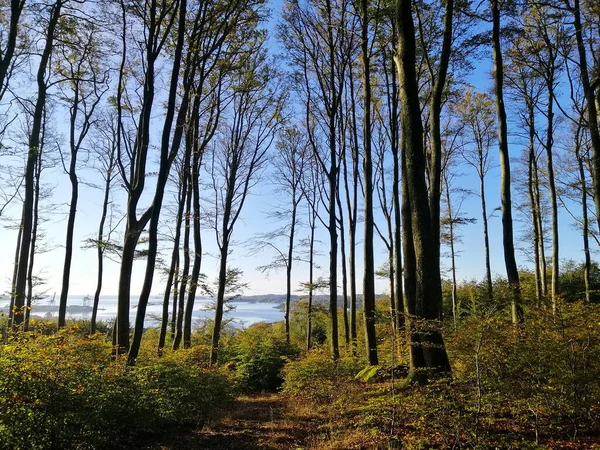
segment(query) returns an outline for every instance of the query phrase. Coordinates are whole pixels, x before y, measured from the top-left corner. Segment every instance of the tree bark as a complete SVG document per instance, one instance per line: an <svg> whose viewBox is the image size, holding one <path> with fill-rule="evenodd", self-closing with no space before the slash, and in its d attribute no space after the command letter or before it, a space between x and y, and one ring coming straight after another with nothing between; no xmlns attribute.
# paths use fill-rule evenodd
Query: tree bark
<svg viewBox="0 0 600 450"><path fill-rule="evenodd" d="M441 300L441 281L435 252L430 252L436 241L433 234L425 175L426 167L423 144L423 133L416 75L415 34L412 18L412 0L396 0L396 22L398 26L398 40L397 63L400 92L402 132L402 148L405 155L405 175L410 201L410 211L412 230L412 237L416 267L416 302L415 315L429 322L419 334L424 361L416 361L412 374L412 378L419 378L418 368L426 368L429 375L450 373L451 369L441 333L435 322L439 319Z"/></svg>
<svg viewBox="0 0 600 450"><path fill-rule="evenodd" d="M584 265L585 300L589 305L590 301L590 293L591 285L590 281L591 263L589 243L589 226L587 206L587 185L580 145L581 139L581 125L578 125L575 142L575 154L577 159L582 195L582 235L583 239L585 260Z"/></svg>
<svg viewBox="0 0 600 450"><path fill-rule="evenodd" d="M374 279L375 273L373 239L374 241L373 192L372 136L371 99L371 80L368 29L368 0L361 0L362 23L361 30L361 52L363 71L363 135L364 169L364 263L363 286L363 305L365 324L365 336L368 361L370 365L378 365L377 343L375 325L375 284Z"/></svg>
<svg viewBox="0 0 600 450"><path fill-rule="evenodd" d="M178 271L180 248L181 229L186 201L187 183L182 172L179 186L178 207L175 222L175 233L170 265L167 277L163 299L163 306L161 323L158 346L158 352L160 355L165 345L168 325L169 309L169 302L172 286L178 282L176 275ZM175 323L175 318L177 309L177 298L175 296L173 306L173 326ZM174 340L175 334L175 329L171 338Z"/></svg>
<svg viewBox="0 0 600 450"><path fill-rule="evenodd" d="M511 307L513 324L518 325L524 323L524 315L521 303L521 293L519 277L514 248L512 211L510 169L506 114L503 95L504 73L500 40L500 9L498 0L491 0L492 17L493 25L492 35L494 70L494 87L498 120L498 135L500 155L501 179L501 194L503 237L504 257L508 281L511 291Z"/></svg>
<svg viewBox="0 0 600 450"><path fill-rule="evenodd" d="M454 9L454 0L445 0L445 6L443 36L437 76L434 77L432 90L431 103L429 114L431 143L430 150L429 179L429 205L431 217L431 226L433 245L430 251L432 251L436 262L431 269L433 271L437 270L439 274L434 277L441 280L440 267L440 207L442 176L441 161L442 157L441 128L441 114L443 97L446 88L448 67L452 50L453 19ZM437 313L441 320L442 306L441 296L438 300Z"/></svg>
<svg viewBox="0 0 600 450"><path fill-rule="evenodd" d="M187 289L189 282L190 258L190 242L191 226L190 226L192 211L192 192L193 188L189 176L189 154L186 162L185 162L187 169L185 169L184 178L186 186L186 201L184 227L183 254L183 264L179 292L179 299L176 326L176 331L172 345L172 350L179 350L183 337L184 308Z"/></svg>

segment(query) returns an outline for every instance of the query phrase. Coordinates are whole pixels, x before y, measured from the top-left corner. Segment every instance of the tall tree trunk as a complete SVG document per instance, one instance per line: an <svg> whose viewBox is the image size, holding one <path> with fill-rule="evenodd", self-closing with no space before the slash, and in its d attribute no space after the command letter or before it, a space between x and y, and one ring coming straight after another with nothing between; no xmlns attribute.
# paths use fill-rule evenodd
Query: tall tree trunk
<svg viewBox="0 0 600 450"><path fill-rule="evenodd" d="M202 259L202 243L200 219L201 210L200 207L200 170L205 145L210 139L199 142L200 119L199 114L199 106L200 108L199 96L196 96L192 110L192 125L186 134L186 146L192 150L192 162L191 177L193 201L193 227L194 249L194 259L190 283L190 287L184 315L184 348L191 348L192 325L193 311L200 274Z"/></svg>
<svg viewBox="0 0 600 450"><path fill-rule="evenodd" d="M454 326L456 330L458 315L457 289L456 272L456 259L455 254L454 231L454 222L451 199L449 181L447 176L444 177L446 200L448 207L449 242L450 248L452 283L452 307Z"/></svg>
<svg viewBox="0 0 600 450"><path fill-rule="evenodd" d="M193 52L189 52L185 72L183 79L184 90L180 104L177 105L177 94L180 84L180 70L185 39L187 0L179 0L177 39L174 54L166 112L162 131L160 161L155 192L152 205L142 216L146 216L145 223L149 221L148 238L148 248L145 275L138 302L132 343L128 357L129 363L134 363L138 355L144 328L145 315L152 287L158 249L158 228L164 193L172 163L179 150L187 117L194 70L192 66ZM176 108L178 112L176 124L171 143L171 132L175 118ZM154 78L152 74L148 80L152 90L154 89ZM149 149L146 144L145 153ZM148 106L152 106L152 100Z"/></svg>
<svg viewBox="0 0 600 450"><path fill-rule="evenodd" d="M486 288L488 300L491 302L493 299L493 288L491 271L489 238L487 208L485 196L485 179L482 155L482 149L479 149L480 154L479 156L480 190L482 219L484 239L486 275Z"/></svg>
<svg viewBox="0 0 600 450"><path fill-rule="evenodd" d="M16 292L16 285L18 269L18 261L20 253L20 247L22 239L23 229L23 218L21 218L17 239L15 251L14 261L14 265L12 277L12 281L11 298L9 312L9 326L12 327L14 319L14 312Z"/></svg>
<svg viewBox="0 0 600 450"><path fill-rule="evenodd" d="M65 240L65 255L63 271L61 294L59 302L58 321L58 328L66 326L66 312L69 287L73 247L73 241L75 221L77 209L78 195L78 180L76 172L77 152L72 139L71 146L71 157L69 169L69 178L71 185L71 195L67 225ZM74 121L76 117L72 117L71 122L71 128L73 129L75 125Z"/></svg>
<svg viewBox="0 0 600 450"><path fill-rule="evenodd" d="M350 291L350 341L352 354L355 354L357 341L356 308L357 304L356 300L357 296L356 287L356 229L357 197L357 175L358 171L355 169L356 163L354 160L354 145L352 145L353 159L352 184L353 191L352 195L350 194L347 161L347 155L343 154L342 166L344 178L344 185L346 201L348 221L349 255L348 264ZM352 84L350 90L353 91Z"/></svg>
<svg viewBox="0 0 600 450"><path fill-rule="evenodd" d="M546 114L547 120L546 141L545 146L547 158L547 165L549 188L549 192L551 200L552 220L552 291L551 295L552 299L552 311L556 312L558 297L560 295L559 264L559 246L558 223L558 210L553 163L554 114L553 112L554 92L554 68L552 64L551 70L551 74L547 80L548 98L548 102Z"/></svg>
<svg viewBox="0 0 600 450"><path fill-rule="evenodd" d="M441 280L440 265L440 207L442 176L441 161L442 157L441 126L441 114L443 98L447 82L447 74L452 48L454 0L446 0L445 5L443 37L437 76L434 77L432 90L431 103L429 113L431 145L429 171L429 205L431 217L432 247L428 251L432 252L436 262L430 270L439 272L434 279ZM436 306L439 320L441 319L442 309L442 301L441 297L432 301L439 302Z"/></svg>
<svg viewBox="0 0 600 450"><path fill-rule="evenodd" d="M183 254L183 264L179 292L179 300L176 325L176 331L172 346L173 350L179 350L183 337L183 330L184 312L185 298L189 281L190 259L190 242L191 226L190 226L192 210L192 192L193 188L189 176L189 169L185 169L186 194L186 201L184 227ZM189 164L189 158L185 164Z"/></svg>
<svg viewBox="0 0 600 450"><path fill-rule="evenodd" d="M587 205L587 192L586 179L580 145L581 139L581 126L579 125L577 129L575 144L575 152L578 163L579 174L582 193L582 235L583 239L585 260L584 265L585 300L589 305L590 301L590 281L591 263L589 243L589 227Z"/></svg>
<svg viewBox="0 0 600 450"><path fill-rule="evenodd" d="M56 26L60 17L63 4L63 0L58 0L50 9L50 14L44 46L41 56L36 77L37 87L37 98L35 103L28 143L28 152L25 173L25 188L23 204L23 228L15 287L15 295L13 325L18 328L23 322L26 294L26 286L33 225L34 190L35 178L35 166L42 143L41 141L43 122L48 88L46 74L54 43Z"/></svg>
<svg viewBox="0 0 600 450"><path fill-rule="evenodd" d="M219 284L218 286L214 326L213 331L211 344L210 365L213 366L217 363L221 330L224 310L227 269L227 259L229 248L229 242L225 236L220 251Z"/></svg>
<svg viewBox="0 0 600 450"><path fill-rule="evenodd" d="M393 266L395 274L395 294L396 308L395 327L397 331L404 329L404 312L405 308L404 303L403 275L402 270L402 226L400 188L400 178L401 164L399 127L400 123L398 109L398 86L393 59L391 62L391 71L387 69L388 65L384 58L387 95L388 96L391 143L390 144L393 160L392 200L394 217L394 228L393 241L394 261ZM395 22L392 27L394 37L393 42L396 42L397 37Z"/></svg>
<svg viewBox="0 0 600 450"><path fill-rule="evenodd" d="M504 73L500 40L500 17L499 0L491 0L492 17L493 25L492 35L494 70L494 87L498 120L498 135L500 155L501 179L501 195L504 255L508 281L511 289L511 307L513 324L518 325L524 323L524 316L521 304L521 291L518 270L515 257L513 233L512 205L511 196L510 163L508 143L506 111L505 110L503 93Z"/></svg>
<svg viewBox="0 0 600 450"><path fill-rule="evenodd" d="M533 177L533 185L535 197L535 210L536 214L535 218L537 222L538 238L537 249L539 253L539 266L542 294L542 298L544 302L547 297L548 291L547 275L545 251L545 244L544 229L542 217L541 194L540 190L539 171L537 156L535 154L532 161Z"/></svg>
<svg viewBox="0 0 600 450"><path fill-rule="evenodd" d="M35 177L34 202L33 211L33 223L29 263L27 275L27 292L26 307L24 311L24 330L28 332L32 306L33 296L33 273L38 233L39 217L40 188L42 167L42 156L43 152L42 147L38 153L38 159L36 164ZM43 129L45 126L45 113L44 116L44 122Z"/></svg>
<svg viewBox="0 0 600 450"><path fill-rule="evenodd" d="M373 194L372 135L371 98L371 83L368 28L369 28L368 5L368 0L361 0L362 23L361 30L361 52L363 71L363 139L364 165L364 262L363 285L363 304L365 324L365 336L368 361L370 365L378 365L377 343L375 325L375 281L374 252L373 243L374 239Z"/></svg>
<svg viewBox="0 0 600 450"><path fill-rule="evenodd" d="M102 210L100 222L98 227L97 244L97 257L98 263L96 288L94 294L92 312L90 323L90 329L92 335L96 332L98 307L103 283L103 267L105 246L104 239L104 228L109 205L110 191L112 177L111 173L114 168L114 162L115 152L113 147L109 156L104 189L104 196L102 206Z"/></svg>
<svg viewBox="0 0 600 450"><path fill-rule="evenodd" d="M293 256L296 222L298 202L296 198L296 189L294 185L292 195L293 199L292 206L291 223L288 244L286 275L286 299L285 322L286 343L290 344L290 321L291 299L291 284L292 278Z"/></svg>
<svg viewBox="0 0 600 450"><path fill-rule="evenodd" d="M436 253L431 251L435 243L431 219L425 175L426 167L423 144L423 132L416 74L415 33L412 17L412 0L397 0L396 18L399 37L398 42L397 63L400 92L402 135L402 148L405 155L405 174L410 202L410 213L412 225L412 237L416 266L416 302L415 315L429 322L419 334L424 360L424 366L430 374L443 373L450 373L451 369L441 333L435 322L440 317L441 293L441 284L439 267L436 260ZM418 379L421 375L414 370L411 376ZM421 367L415 366L416 371Z"/></svg>
<svg viewBox="0 0 600 450"><path fill-rule="evenodd" d="M346 254L345 231L343 215L341 203L339 196L339 188L336 199L339 210L340 238L341 265L342 277L343 316L344 338L346 348L349 348L351 343L350 334L350 325L348 311L348 295L347 288L348 278L347 273Z"/></svg>
<svg viewBox="0 0 600 450"><path fill-rule="evenodd" d="M533 226L533 241L536 290L536 298L539 305L541 305L543 297L542 280L542 276L540 270L540 250L539 246L540 242L540 233L538 219L538 202L536 198L534 186L534 170L537 171L535 149L535 117L532 102L528 102L527 106L528 112L529 145L528 168L528 189L531 206L531 214Z"/></svg>
<svg viewBox="0 0 600 450"><path fill-rule="evenodd" d="M357 308L356 254L356 235L358 207L359 162L358 137L358 129L356 113L356 108L354 88L354 78L353 71L349 70L348 77L350 103L346 108L350 110L351 126L351 141L350 146L351 150L352 164L351 184L349 184L347 162L347 154L343 155L344 184L346 196L346 201L348 218L349 252L350 298L350 326L351 350L353 355L356 355L357 337L357 320L356 316ZM348 187L351 185L352 191Z"/></svg>
<svg viewBox="0 0 600 450"><path fill-rule="evenodd" d="M161 323L158 346L158 352L161 353L165 345L168 325L169 309L169 302L171 291L174 284L176 285L178 281L176 275L178 271L180 248L181 228L183 220L186 198L187 184L182 174L179 185L178 206L175 223L175 233L170 265L163 298L163 306ZM173 333L172 338L174 341L175 331L175 318L177 309L177 298L175 295L173 306Z"/></svg>
<svg viewBox="0 0 600 450"><path fill-rule="evenodd" d="M313 298L314 276L314 245L316 218L313 214L312 221L309 221L310 228L309 249L309 287L308 296L307 319L307 325L306 346L307 350L310 350L312 346L312 314Z"/></svg>

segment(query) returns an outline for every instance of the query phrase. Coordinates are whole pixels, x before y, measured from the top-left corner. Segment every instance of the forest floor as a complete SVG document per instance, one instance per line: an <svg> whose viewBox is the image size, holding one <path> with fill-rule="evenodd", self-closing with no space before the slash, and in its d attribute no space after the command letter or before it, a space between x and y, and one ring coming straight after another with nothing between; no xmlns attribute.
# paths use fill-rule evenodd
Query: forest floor
<svg viewBox="0 0 600 450"><path fill-rule="evenodd" d="M279 450L335 450L380 448L382 441L382 435L365 436L364 431L350 428L347 419L342 415L332 418L325 408L319 408L293 400L281 394L266 393L256 395L239 397L225 413L221 419L200 429L178 430L148 448L152 450Z"/></svg>
<svg viewBox="0 0 600 450"><path fill-rule="evenodd" d="M202 427L177 429L163 435L161 440L144 447L148 450L344 450L352 449L359 450L402 448L400 441L374 428L366 429L356 425L356 416L350 411L333 411L332 405L317 406L313 404L289 398L281 394L265 393L249 396L241 396L232 403L214 423L206 424ZM522 433L528 438L523 441L523 446L494 446L488 448L516 448L562 450L600 450L600 436L592 436L574 441L559 439L550 439L538 446L525 443L532 440L531 433ZM451 446L425 444L414 448L451 448ZM406 430L400 424L397 429L401 436ZM502 433L518 430L503 430Z"/></svg>
<svg viewBox="0 0 600 450"><path fill-rule="evenodd" d="M244 396L237 399L222 419L213 424L205 425L202 429L190 430L186 433L177 433L176 438L165 436L165 441L151 448L163 450L244 450L263 449L267 450L294 449L303 449L311 434L312 422L317 417L299 417L291 415L288 406L288 400L283 396L276 394L262 394L251 396Z"/></svg>

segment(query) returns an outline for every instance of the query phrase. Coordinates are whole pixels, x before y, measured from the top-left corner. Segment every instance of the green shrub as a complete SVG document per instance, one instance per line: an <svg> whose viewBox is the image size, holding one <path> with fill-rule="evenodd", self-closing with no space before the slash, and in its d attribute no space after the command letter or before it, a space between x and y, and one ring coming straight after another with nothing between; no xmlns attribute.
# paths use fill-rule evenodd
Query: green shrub
<svg viewBox="0 0 600 450"><path fill-rule="evenodd" d="M283 381L282 369L288 360L298 355L298 349L287 343L283 334L276 326L265 323L257 323L247 329L238 332L235 337L233 343L234 358L237 376L242 390L246 392L273 392L279 389Z"/></svg>
<svg viewBox="0 0 600 450"><path fill-rule="evenodd" d="M328 351L321 349L316 349L309 352L301 359L289 363L284 369L284 377L283 392L289 395L308 399L320 403L330 402L335 396L340 394L339 388L345 383L354 381L354 377L364 368L364 364L356 359L349 357L344 357L334 361Z"/></svg>
<svg viewBox="0 0 600 450"><path fill-rule="evenodd" d="M187 359L188 352L182 351L160 358L143 359L134 367L127 367L122 360L115 361L111 357L111 345L100 335L85 337L72 330L62 330L51 336L19 335L0 348L0 448L9 450L62 448L69 449L130 448L141 439L173 425L204 422L222 406L233 398L232 384L224 372L202 368Z"/></svg>

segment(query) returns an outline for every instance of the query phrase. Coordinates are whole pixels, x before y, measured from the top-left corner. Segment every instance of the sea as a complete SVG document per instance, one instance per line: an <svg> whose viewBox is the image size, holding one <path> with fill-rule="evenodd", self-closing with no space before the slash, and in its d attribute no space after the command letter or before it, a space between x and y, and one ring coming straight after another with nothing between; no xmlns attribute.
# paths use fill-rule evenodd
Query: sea
<svg viewBox="0 0 600 450"><path fill-rule="evenodd" d="M262 322L272 323L284 320L284 314L279 303L269 302L238 301L232 300L226 306L225 319L230 319L233 326L239 328L245 328L255 323ZM68 296L67 307L67 319L77 319L90 320L93 297L86 295ZM58 316L58 297L51 296L36 301L32 306L32 315L49 319ZM196 297L192 316L194 325L199 326L206 319L214 318L214 311L211 307L214 301L210 298ZM163 296L151 296L146 310L145 327L159 326L162 314ZM114 319L117 313L117 296L104 295L100 297L97 320L106 321ZM137 309L137 299L131 297L130 322L135 320ZM8 310L8 301L0 301L0 310ZM169 314L172 310L172 302L169 307Z"/></svg>

